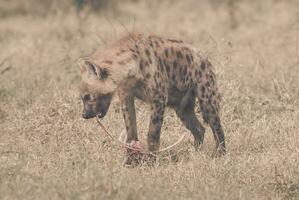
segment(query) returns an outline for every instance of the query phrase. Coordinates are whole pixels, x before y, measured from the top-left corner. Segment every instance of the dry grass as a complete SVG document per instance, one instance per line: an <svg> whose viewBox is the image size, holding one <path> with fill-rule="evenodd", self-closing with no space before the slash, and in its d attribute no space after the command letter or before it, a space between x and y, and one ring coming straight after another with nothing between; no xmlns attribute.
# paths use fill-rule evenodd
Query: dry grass
<svg viewBox="0 0 299 200"><path fill-rule="evenodd" d="M256 1L238 1L234 4L224 1L203 1L190 0L186 1L147 1L126 2L119 5L115 11L96 16L92 14L80 20L71 9L67 14L58 11L43 17L34 14L10 15L0 19L0 191L0 199L299 199L299 193L299 37L299 6L296 0L282 1L274 0ZM109 140L94 120L88 121L81 119L81 102L78 95L79 69L76 63L76 59L104 46L103 41L110 42L127 32L121 24L131 30L135 20L135 28L160 35L182 39L190 42L209 55L216 67L220 88L223 95L222 110L222 119L227 140L228 154L224 157L215 160L211 156L214 145L211 132L208 128L204 145L201 151L195 152L191 144L191 137L186 139L172 150L177 154L179 160L175 163L171 162L170 155L163 154L155 166L130 169L121 167L124 152L117 142ZM185 130L170 109L167 113L162 135L162 147L173 143ZM117 137L124 126L117 99L116 98L103 124ZM142 139L144 140L148 124L148 107L138 101L138 125ZM0 4L5 7L5 1Z"/></svg>

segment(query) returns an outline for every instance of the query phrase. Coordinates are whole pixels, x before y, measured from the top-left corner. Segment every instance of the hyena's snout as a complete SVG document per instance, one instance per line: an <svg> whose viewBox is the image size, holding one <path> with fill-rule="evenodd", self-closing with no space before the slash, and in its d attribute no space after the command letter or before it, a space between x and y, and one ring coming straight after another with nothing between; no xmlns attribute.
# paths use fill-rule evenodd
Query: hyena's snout
<svg viewBox="0 0 299 200"><path fill-rule="evenodd" d="M98 116L96 117L102 118L105 116L109 108L111 101L112 95L104 95L98 97L92 101L84 101L84 106L82 116L84 119L88 119Z"/></svg>
<svg viewBox="0 0 299 200"><path fill-rule="evenodd" d="M89 105L85 106L84 104L84 108L82 113L82 117L85 119L89 119L95 117L97 115L96 112L92 111L94 110L88 107L91 107Z"/></svg>

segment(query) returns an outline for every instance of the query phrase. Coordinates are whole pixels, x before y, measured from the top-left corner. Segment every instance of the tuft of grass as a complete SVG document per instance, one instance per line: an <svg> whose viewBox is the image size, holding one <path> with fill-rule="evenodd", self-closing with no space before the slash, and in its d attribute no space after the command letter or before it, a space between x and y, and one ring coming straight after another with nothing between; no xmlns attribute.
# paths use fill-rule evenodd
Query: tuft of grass
<svg viewBox="0 0 299 200"><path fill-rule="evenodd" d="M73 7L73 1L39 1L33 0L23 1L11 0L0 3L0 10L7 12L0 19L0 89L0 199L216 199L298 199L299 161L298 141L299 121L298 87L299 83L297 27L298 11L297 1L245 1L194 0L178 1L136 0L116 1L118 9L103 8L100 12L89 12L84 18ZM217 76L217 80L222 96L221 117L228 147L226 156L216 159L212 157L214 146L213 134L207 124L204 144L199 151L195 151L191 134L169 152L162 153L153 167L143 166L131 169L122 167L125 152L122 146L105 135L94 120L85 120L81 119L82 103L79 97L78 87L80 80L80 70L76 63L78 58L90 55L95 50L105 48L106 44L112 43L130 30L134 29L167 37L180 39L191 43L212 60ZM161 148L173 144L186 130L173 111L168 109L165 115L161 138ZM116 139L124 127L119 101L116 96L103 123ZM145 143L150 118L149 106L136 100L137 124L141 142ZM197 116L202 121L201 115L198 111Z"/></svg>

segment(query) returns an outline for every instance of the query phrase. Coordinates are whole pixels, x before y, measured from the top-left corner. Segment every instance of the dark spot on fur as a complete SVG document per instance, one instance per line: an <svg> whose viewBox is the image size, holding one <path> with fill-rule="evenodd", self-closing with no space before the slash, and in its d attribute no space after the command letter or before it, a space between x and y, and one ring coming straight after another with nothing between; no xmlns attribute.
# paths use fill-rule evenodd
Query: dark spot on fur
<svg viewBox="0 0 299 200"><path fill-rule="evenodd" d="M123 49L121 50L117 53L115 54L118 56L119 56L126 52L127 51Z"/></svg>
<svg viewBox="0 0 299 200"><path fill-rule="evenodd" d="M211 109L211 112L214 116L216 113L215 109Z"/></svg>
<svg viewBox="0 0 299 200"><path fill-rule="evenodd" d="M174 52L175 52L173 47L171 47L170 51L171 49L171 53L173 56Z"/></svg>
<svg viewBox="0 0 299 200"><path fill-rule="evenodd" d="M183 75L186 75L187 71L187 67L185 66L183 69Z"/></svg>
<svg viewBox="0 0 299 200"><path fill-rule="evenodd" d="M161 71L161 65L159 63L157 66L158 71Z"/></svg>
<svg viewBox="0 0 299 200"><path fill-rule="evenodd" d="M135 54L132 54L134 59L137 59L139 57Z"/></svg>
<svg viewBox="0 0 299 200"><path fill-rule="evenodd" d="M189 65L191 64L191 59L190 55L187 54L186 57L186 59Z"/></svg>
<svg viewBox="0 0 299 200"><path fill-rule="evenodd" d="M156 47L158 47L159 49L160 46L158 42L158 41L153 42L155 43Z"/></svg>
<svg viewBox="0 0 299 200"><path fill-rule="evenodd" d="M147 49L145 49L145 52L148 57L150 56L150 51Z"/></svg>
<svg viewBox="0 0 299 200"><path fill-rule="evenodd" d="M168 64L165 65L167 74L171 73L170 72L170 68Z"/></svg>
<svg viewBox="0 0 299 200"><path fill-rule="evenodd" d="M179 74L182 75L183 68L181 66L179 69Z"/></svg>
<svg viewBox="0 0 299 200"><path fill-rule="evenodd" d="M211 105L212 104L212 100L210 96L208 99L208 103Z"/></svg>
<svg viewBox="0 0 299 200"><path fill-rule="evenodd" d="M155 73L154 76L154 80L157 85L157 73Z"/></svg>
<svg viewBox="0 0 299 200"><path fill-rule="evenodd" d="M204 62L202 62L200 66L202 70L205 70L206 66L206 63Z"/></svg>
<svg viewBox="0 0 299 200"><path fill-rule="evenodd" d="M152 60L149 56L148 61L149 62L147 63L152 64Z"/></svg>
<svg viewBox="0 0 299 200"><path fill-rule="evenodd" d="M186 84L189 80L189 76L187 76L189 75L185 76L185 80L184 80Z"/></svg>
<svg viewBox="0 0 299 200"><path fill-rule="evenodd" d="M144 62L144 66L148 66L150 64L148 62Z"/></svg>
<svg viewBox="0 0 299 200"><path fill-rule="evenodd" d="M121 65L125 65L125 61L119 61L118 64Z"/></svg>
<svg viewBox="0 0 299 200"><path fill-rule="evenodd" d="M179 59L183 58L183 54L179 51L177 51L176 54L178 59Z"/></svg>
<svg viewBox="0 0 299 200"><path fill-rule="evenodd" d="M168 41L175 43L181 43L183 42L178 40L172 39L168 39Z"/></svg>
<svg viewBox="0 0 299 200"><path fill-rule="evenodd" d="M213 85L215 84L214 77L211 75L209 75L209 78L211 79L209 79Z"/></svg>
<svg viewBox="0 0 299 200"><path fill-rule="evenodd" d="M149 79L151 76L148 72L146 75L146 79Z"/></svg>
<svg viewBox="0 0 299 200"><path fill-rule="evenodd" d="M102 61L107 64L111 64L114 63L110 60L104 60L106 61Z"/></svg>
<svg viewBox="0 0 299 200"><path fill-rule="evenodd" d="M194 61L193 56L194 55L190 54L190 58L192 62Z"/></svg>
<svg viewBox="0 0 299 200"><path fill-rule="evenodd" d="M175 81L175 73L173 73L171 77L172 80Z"/></svg>
<svg viewBox="0 0 299 200"><path fill-rule="evenodd" d="M206 87L202 86L201 89L202 94L206 93L205 92L205 88Z"/></svg>
<svg viewBox="0 0 299 200"><path fill-rule="evenodd" d="M109 70L106 68L100 68L99 73L100 71L99 75L102 80L106 79L110 74Z"/></svg>
<svg viewBox="0 0 299 200"><path fill-rule="evenodd" d="M197 76L202 77L202 73L199 69L198 74L199 75Z"/></svg>
<svg viewBox="0 0 299 200"><path fill-rule="evenodd" d="M165 49L164 52L166 57L168 57L169 53L168 55L168 49Z"/></svg>
<svg viewBox="0 0 299 200"><path fill-rule="evenodd" d="M159 64L161 71L164 71L164 66L161 58L159 56Z"/></svg>
<svg viewBox="0 0 299 200"><path fill-rule="evenodd" d="M203 110L203 99L199 99L199 102L201 110Z"/></svg>
<svg viewBox="0 0 299 200"><path fill-rule="evenodd" d="M174 61L173 64L173 68L175 71L178 65L177 61Z"/></svg>

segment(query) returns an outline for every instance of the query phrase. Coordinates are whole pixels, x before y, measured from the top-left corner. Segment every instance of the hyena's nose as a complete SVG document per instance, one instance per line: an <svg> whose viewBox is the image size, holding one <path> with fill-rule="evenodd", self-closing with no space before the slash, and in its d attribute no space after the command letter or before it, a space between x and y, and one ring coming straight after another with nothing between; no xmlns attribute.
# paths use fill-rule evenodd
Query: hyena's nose
<svg viewBox="0 0 299 200"><path fill-rule="evenodd" d="M85 111L85 109L82 114L82 117L85 119L89 119L95 117L96 115L93 111L89 110Z"/></svg>
<svg viewBox="0 0 299 200"><path fill-rule="evenodd" d="M83 118L86 119L92 118L92 117L91 113L87 112L83 112L82 115Z"/></svg>

